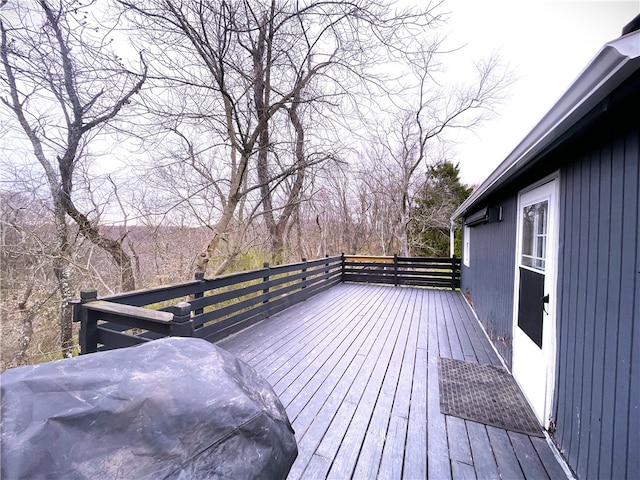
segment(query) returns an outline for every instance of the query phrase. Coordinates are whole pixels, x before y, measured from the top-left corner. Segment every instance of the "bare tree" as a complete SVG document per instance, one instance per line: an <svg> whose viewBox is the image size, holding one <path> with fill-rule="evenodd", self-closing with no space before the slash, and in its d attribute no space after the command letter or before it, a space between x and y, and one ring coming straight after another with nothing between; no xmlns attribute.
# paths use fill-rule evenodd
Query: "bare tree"
<svg viewBox="0 0 640 480"><path fill-rule="evenodd" d="M72 282L68 265L71 255L67 215L72 219L83 236L109 253L113 260L120 267L122 289L133 289L135 285L130 259L122 246L121 239L112 239L102 234L98 224L76 204L74 198L75 172L79 163L88 153L89 142L107 125L112 122L140 89L146 77L145 71L139 75L128 72L108 47L107 38L91 27L87 12L93 2L39 0L28 5L3 2L0 23L0 57L3 69L2 81L6 89L0 100L16 121L17 130L22 132L30 144L33 155L45 173L51 198L57 237L53 267L61 301L60 322L62 348L65 355L71 355L73 344L69 301L73 294Z"/></svg>
<svg viewBox="0 0 640 480"><path fill-rule="evenodd" d="M502 100L511 81L510 73L495 55L476 64L475 75L465 83L453 83L442 86L437 78L438 57L443 55L440 42L435 42L408 56L413 67L413 97L414 101L400 111L396 121L382 125L385 135L379 135L375 144L379 146L376 156L386 176L396 176L399 189L394 210L397 214L389 220L397 222L395 232L399 242L399 254L409 255L408 232L412 200L417 188L424 180L415 178L417 173L423 175L428 166L440 163L444 160L448 142L446 133L460 129L472 129L491 117L497 104ZM411 82L406 91L411 92Z"/></svg>
<svg viewBox="0 0 640 480"><path fill-rule="evenodd" d="M33 187L39 184L36 178L25 176L26 183L19 176L10 189L0 192L0 308L2 344L1 359L2 369L32 363L34 358L50 358L60 353L59 335L59 301L56 301L58 284L51 281L53 266L59 263L56 232L50 214L50 202ZM74 248L71 234L70 249ZM69 272L76 271L71 264Z"/></svg>
<svg viewBox="0 0 640 480"><path fill-rule="evenodd" d="M348 94L358 91L369 93L371 88L384 86L375 72L376 58L392 50L408 48L417 30L426 31L434 20L430 5L425 11L401 11L386 3L373 0L285 2L273 0L267 4L254 0L177 2L173 0L148 0L139 2L116 0L144 35L149 59L160 95L146 100L156 119L194 146L188 156L194 164L207 164L204 173L211 178L219 197L219 214L211 224L212 235L205 250L199 255L198 268L204 271L233 224L240 204L244 199L254 201L256 192L274 257L281 256L283 234L288 228L305 181L305 172L312 162L333 158L331 148L318 156L318 145L308 141L310 124L305 125L300 114L302 105L324 105L335 113L347 110ZM206 156L219 158L221 151L227 158L223 166L213 166L213 158L202 161ZM351 108L368 101L363 97L351 97ZM314 125L322 114L319 106L314 112ZM336 114L333 121L345 122L344 115ZM288 122L294 127L290 130L282 126ZM210 175L216 171L222 174L216 178ZM321 130L332 131L323 124Z"/></svg>

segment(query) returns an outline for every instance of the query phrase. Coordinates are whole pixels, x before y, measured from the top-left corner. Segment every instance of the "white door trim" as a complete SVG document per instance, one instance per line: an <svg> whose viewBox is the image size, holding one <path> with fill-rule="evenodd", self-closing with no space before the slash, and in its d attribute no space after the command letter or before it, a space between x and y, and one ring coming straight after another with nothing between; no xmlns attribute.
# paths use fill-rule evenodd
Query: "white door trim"
<svg viewBox="0 0 640 480"><path fill-rule="evenodd" d="M558 256L559 250L559 194L560 176L558 171L518 192L517 209L516 254L514 282L512 369L514 377L529 400L539 420L544 427L548 427L551 419L555 384L557 351L556 332ZM550 300L546 307L547 313L544 320L544 326L542 336L542 359L544 363L545 391L543 396L532 401L527 394L527 388L531 389L526 383L526 368L523 364L526 359L517 356L529 347L522 341L523 335L518 326L519 290L522 242L522 219L523 197L528 199L527 204L531 202L536 189L548 184L551 192L549 199L549 221L547 235L547 247L545 275L545 294L549 294Z"/></svg>

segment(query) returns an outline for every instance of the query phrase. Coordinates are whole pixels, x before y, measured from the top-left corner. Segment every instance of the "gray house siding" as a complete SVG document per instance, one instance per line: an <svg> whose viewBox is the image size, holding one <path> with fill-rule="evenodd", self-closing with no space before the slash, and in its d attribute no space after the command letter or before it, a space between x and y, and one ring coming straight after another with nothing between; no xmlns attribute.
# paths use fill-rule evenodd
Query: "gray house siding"
<svg viewBox="0 0 640 480"><path fill-rule="evenodd" d="M480 220L473 214L502 197L505 215L503 223L481 225L471 230L471 266L462 270L462 287L472 299L475 310L507 363L511 361L512 347L500 341L511 336L513 306L517 216L515 210L517 193L553 172L559 171L559 242L555 302L555 380L549 432L561 453L579 478L640 479L640 116L640 31L627 30L625 35L605 45L561 98L525 138L454 213L452 219L462 217ZM640 14L632 23L639 26Z"/></svg>
<svg viewBox="0 0 640 480"><path fill-rule="evenodd" d="M631 127L609 126L609 133L599 132L605 139L579 155L561 171L561 204L557 326L558 338L557 377L554 404L557 425L556 442L580 478L640 478L640 276L640 194L640 140L637 122Z"/></svg>
<svg viewBox="0 0 640 480"><path fill-rule="evenodd" d="M511 367L512 347L512 321L514 286L516 226L517 196L511 196L492 204L502 206L503 221L483 224L470 228L470 267L462 266L462 290L467 296L489 336L506 363ZM488 284L492 288L485 288Z"/></svg>
<svg viewBox="0 0 640 480"><path fill-rule="evenodd" d="M637 92L619 111L610 108L609 114L593 123L544 158L537 167L510 184L500 201L495 195L482 204L503 206L503 221L478 225L470 229L470 267L462 267L462 288L499 352L511 368L511 348L517 216L517 192L560 168L560 218L556 322L557 340L556 383L552 416L556 425L554 440L578 478L640 479L640 121L626 122L639 106Z"/></svg>

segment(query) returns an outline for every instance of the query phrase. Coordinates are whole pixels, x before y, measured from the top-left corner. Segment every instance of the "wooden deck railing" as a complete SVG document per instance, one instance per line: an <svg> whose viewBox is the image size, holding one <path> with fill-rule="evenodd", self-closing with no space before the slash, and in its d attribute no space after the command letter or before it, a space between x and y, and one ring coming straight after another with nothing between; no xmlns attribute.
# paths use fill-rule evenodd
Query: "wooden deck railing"
<svg viewBox="0 0 640 480"><path fill-rule="evenodd" d="M99 298L96 290L82 290L80 300L74 302L74 321L81 322L80 339L81 354L131 346L167 336L182 336L202 338L212 342L225 337L306 299L341 282L383 283L397 285L415 285L454 289L459 287L460 261L455 258L364 257L342 255L275 267L265 264L265 268L208 279L201 276L189 282Z"/></svg>
<svg viewBox="0 0 640 480"><path fill-rule="evenodd" d="M345 256L345 261L343 273L343 281L350 282L382 283L386 284L422 286L438 288L448 288L455 289L460 287L460 259L455 257L448 258L401 257L395 256Z"/></svg>

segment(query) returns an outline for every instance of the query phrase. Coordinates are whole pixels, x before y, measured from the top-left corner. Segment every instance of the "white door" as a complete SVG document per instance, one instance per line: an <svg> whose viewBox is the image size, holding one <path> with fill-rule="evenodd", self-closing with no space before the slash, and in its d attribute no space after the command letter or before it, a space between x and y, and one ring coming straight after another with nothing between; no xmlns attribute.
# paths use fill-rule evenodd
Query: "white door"
<svg viewBox="0 0 640 480"><path fill-rule="evenodd" d="M532 407L541 424L546 427L551 413L551 405L555 375L555 319L558 240L558 179L552 179L538 187L521 192L519 196L517 234L513 347L513 374Z"/></svg>

